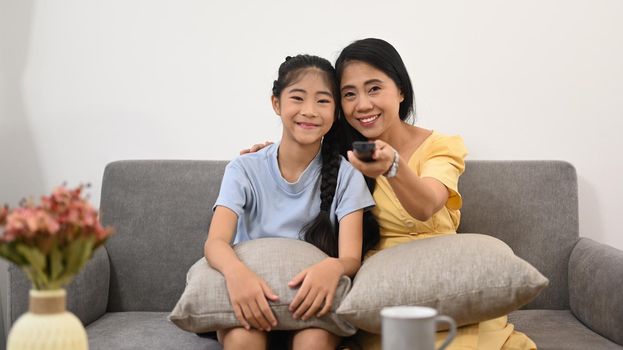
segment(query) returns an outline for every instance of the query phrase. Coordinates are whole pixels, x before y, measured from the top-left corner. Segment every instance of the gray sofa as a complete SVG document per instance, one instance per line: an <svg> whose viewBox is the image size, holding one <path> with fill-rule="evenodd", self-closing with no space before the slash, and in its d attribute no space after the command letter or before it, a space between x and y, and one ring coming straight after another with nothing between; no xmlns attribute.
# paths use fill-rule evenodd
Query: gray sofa
<svg viewBox="0 0 623 350"><path fill-rule="evenodd" d="M202 254L203 244L211 217L211 207L216 198L226 161L121 161L109 164L105 169L100 206L103 224L116 226L116 233L68 288L68 306L86 325L91 349L221 349L216 340L181 331L165 318L183 291L186 271ZM541 349L623 349L623 252L579 236L576 170L569 163L554 161L469 161L460 183L464 201L460 231L490 234L508 243L517 254L537 267L550 281L550 285L532 303L509 316L516 329L527 333ZM0 268L3 332L27 309L28 282L21 271L3 261Z"/></svg>

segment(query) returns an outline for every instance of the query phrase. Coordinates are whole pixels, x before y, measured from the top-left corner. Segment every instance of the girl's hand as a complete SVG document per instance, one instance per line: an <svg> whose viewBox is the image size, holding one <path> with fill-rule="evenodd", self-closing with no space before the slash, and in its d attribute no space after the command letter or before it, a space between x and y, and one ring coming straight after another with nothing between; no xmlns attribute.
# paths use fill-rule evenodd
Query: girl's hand
<svg viewBox="0 0 623 350"><path fill-rule="evenodd" d="M335 258L326 258L320 262L302 271L293 278L288 284L291 289L301 284L301 286L291 303L289 309L293 314L294 319L300 318L304 321L314 316L321 317L329 312L331 309L339 280L344 273L344 269L341 263Z"/></svg>
<svg viewBox="0 0 623 350"><path fill-rule="evenodd" d="M388 144L380 140L375 140L376 148L372 155L373 162L364 162L358 159L353 152L349 150L347 153L348 160L352 165L366 176L371 178L375 178L386 173L392 164L394 157L394 149Z"/></svg>
<svg viewBox="0 0 623 350"><path fill-rule="evenodd" d="M272 292L266 282L245 266L241 265L225 275L227 287L231 303L236 317L243 326L248 330L252 327L264 331L270 331L272 327L277 326L277 321L270 307L267 300L275 301L280 298Z"/></svg>
<svg viewBox="0 0 623 350"><path fill-rule="evenodd" d="M249 148L248 149L244 149L240 151L240 155L246 154L249 153L254 153L264 148L269 145L273 144L273 142L271 141L266 141L263 143L255 144Z"/></svg>

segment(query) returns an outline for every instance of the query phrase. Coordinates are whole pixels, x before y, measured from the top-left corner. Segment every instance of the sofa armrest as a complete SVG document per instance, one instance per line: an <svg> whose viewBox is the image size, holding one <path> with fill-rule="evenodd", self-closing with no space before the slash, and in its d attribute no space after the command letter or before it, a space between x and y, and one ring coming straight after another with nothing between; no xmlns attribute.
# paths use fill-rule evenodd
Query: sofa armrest
<svg viewBox="0 0 623 350"><path fill-rule="evenodd" d="M67 292L67 309L76 315L85 326L96 320L106 312L108 300L110 272L109 258L105 247L100 247L94 254L93 258L86 264L82 270L66 288ZM16 319L28 310L29 289L31 285L24 272L16 265L3 261L1 265L0 280L2 286L0 290L2 301L0 305L6 337L11 326Z"/></svg>
<svg viewBox="0 0 623 350"><path fill-rule="evenodd" d="M582 322L594 331L623 346L623 333L620 328L623 323L623 278L623 252L607 245L599 243L587 238L581 238L572 251L569 262L569 295L571 311Z"/></svg>

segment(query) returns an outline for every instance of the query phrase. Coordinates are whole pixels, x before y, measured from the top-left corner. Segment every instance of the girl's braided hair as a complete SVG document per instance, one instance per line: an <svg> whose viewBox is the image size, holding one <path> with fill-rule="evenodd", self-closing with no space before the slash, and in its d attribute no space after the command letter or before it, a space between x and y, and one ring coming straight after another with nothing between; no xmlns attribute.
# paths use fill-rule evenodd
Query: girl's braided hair
<svg viewBox="0 0 623 350"><path fill-rule="evenodd" d="M330 130L323 138L321 150L321 156L322 160L320 194L321 201L319 214L302 228L301 235L304 240L314 245L332 257L338 257L338 230L332 223L330 219L330 210L335 194L341 158L339 152L337 138L341 135L339 123L334 122ZM279 68L277 80L273 82L272 95L279 98L284 88L288 86L309 68L317 68L326 74L326 78L330 85L334 100L339 101L337 82L335 76L335 70L329 61L318 56L306 55L299 55L292 57L288 56ZM336 107L336 120L338 110Z"/></svg>

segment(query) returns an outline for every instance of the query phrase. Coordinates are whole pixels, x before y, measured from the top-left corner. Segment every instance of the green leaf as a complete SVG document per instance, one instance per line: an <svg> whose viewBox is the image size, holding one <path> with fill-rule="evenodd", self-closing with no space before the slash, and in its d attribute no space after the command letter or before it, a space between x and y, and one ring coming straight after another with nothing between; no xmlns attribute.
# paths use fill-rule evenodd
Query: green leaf
<svg viewBox="0 0 623 350"><path fill-rule="evenodd" d="M65 250L65 255L67 264L65 271L67 273L71 272L75 266L79 263L80 255L82 248L82 241L78 239L70 242L69 243Z"/></svg>
<svg viewBox="0 0 623 350"><path fill-rule="evenodd" d="M44 289L49 283L49 278L46 272L46 264L47 266L46 256L36 248L22 243L18 243L15 248L20 254L24 256L27 262L23 267L24 270L30 278L36 289Z"/></svg>
<svg viewBox="0 0 623 350"><path fill-rule="evenodd" d="M95 244L96 240L95 237L88 237L86 240L84 247L83 253L81 259L81 264L78 270L78 272L81 268L83 266L92 258L93 252L93 248Z"/></svg>
<svg viewBox="0 0 623 350"><path fill-rule="evenodd" d="M67 248L67 263L66 270L69 275L74 275L78 273L83 265L87 262L90 257L92 253L92 249L95 242L94 236L89 238L80 238L73 241L70 244Z"/></svg>
<svg viewBox="0 0 623 350"><path fill-rule="evenodd" d="M8 244L0 244L0 256L6 259L19 266L22 266L28 263L27 262L26 259L21 255L16 252L15 245L13 242Z"/></svg>
<svg viewBox="0 0 623 350"><path fill-rule="evenodd" d="M63 271L63 257L60 251L56 242L55 242L50 252L49 258L50 260L50 279L53 281L57 280Z"/></svg>
<svg viewBox="0 0 623 350"><path fill-rule="evenodd" d="M71 241L64 247L59 245L58 240L53 242L47 256L36 247L30 246L21 242L13 242L0 244L0 257L3 257L22 267L25 272L31 281L35 289L42 290L48 289L61 288L69 284L75 276L88 261L92 258L94 247L97 241L95 237L81 237Z"/></svg>
<svg viewBox="0 0 623 350"><path fill-rule="evenodd" d="M73 274L64 274L54 282L57 286L58 284L58 288L61 288L68 285L73 279L76 276Z"/></svg>
<svg viewBox="0 0 623 350"><path fill-rule="evenodd" d="M29 264L33 269L41 272L42 274L45 270L46 266L46 259L44 255L37 248L33 247L20 243L21 244L17 244L16 249L21 255L25 257Z"/></svg>
<svg viewBox="0 0 623 350"><path fill-rule="evenodd" d="M50 289L46 287L50 284L48 276L42 271L35 269L31 266L24 266L23 269L28 276L37 290Z"/></svg>

